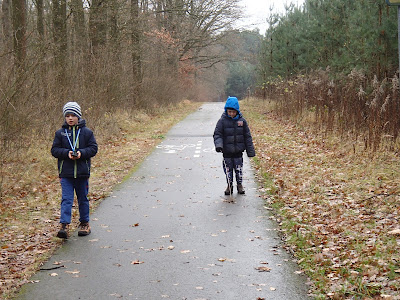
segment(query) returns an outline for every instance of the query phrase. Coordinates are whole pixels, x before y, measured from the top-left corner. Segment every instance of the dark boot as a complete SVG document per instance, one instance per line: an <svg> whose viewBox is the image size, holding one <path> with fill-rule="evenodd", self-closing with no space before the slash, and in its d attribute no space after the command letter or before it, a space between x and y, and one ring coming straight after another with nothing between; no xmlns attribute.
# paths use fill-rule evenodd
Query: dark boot
<svg viewBox="0 0 400 300"><path fill-rule="evenodd" d="M231 184L232 185L228 185L224 193L226 194L224 195L232 195L233 191L233 185Z"/></svg>
<svg viewBox="0 0 400 300"><path fill-rule="evenodd" d="M68 224L63 223L63 224L60 225L60 229L57 234L58 239L59 238L66 239L68 238Z"/></svg>
<svg viewBox="0 0 400 300"><path fill-rule="evenodd" d="M245 191L242 184L238 184L237 186L237 190L239 194L245 194Z"/></svg>

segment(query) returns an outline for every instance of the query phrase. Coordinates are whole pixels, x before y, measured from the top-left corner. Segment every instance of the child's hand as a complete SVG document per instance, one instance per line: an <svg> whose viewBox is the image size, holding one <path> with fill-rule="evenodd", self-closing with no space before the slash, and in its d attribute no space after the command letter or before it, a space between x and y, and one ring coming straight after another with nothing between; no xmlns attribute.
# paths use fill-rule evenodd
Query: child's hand
<svg viewBox="0 0 400 300"><path fill-rule="evenodd" d="M69 151L69 154L68 155L71 160L75 160L80 159L81 155L81 152L79 151L77 151L77 156L72 156L73 152L74 151Z"/></svg>

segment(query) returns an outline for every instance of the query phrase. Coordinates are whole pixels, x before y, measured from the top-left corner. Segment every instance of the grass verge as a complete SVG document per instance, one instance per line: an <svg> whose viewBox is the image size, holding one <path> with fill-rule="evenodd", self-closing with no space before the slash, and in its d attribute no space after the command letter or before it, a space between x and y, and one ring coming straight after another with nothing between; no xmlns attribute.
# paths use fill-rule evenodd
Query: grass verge
<svg viewBox="0 0 400 300"><path fill-rule="evenodd" d="M250 125L257 153L255 164L262 186L262 190L268 208L273 210L278 219L290 251L295 254L301 268L313 282L311 293L316 299L400 299L400 242L399 235L400 205L400 162L395 153L382 151L372 154L362 150L362 145L358 146L339 139L334 133L317 136L303 124L301 129L292 122L280 118L274 113L273 106L268 102L249 98L240 106Z"/></svg>

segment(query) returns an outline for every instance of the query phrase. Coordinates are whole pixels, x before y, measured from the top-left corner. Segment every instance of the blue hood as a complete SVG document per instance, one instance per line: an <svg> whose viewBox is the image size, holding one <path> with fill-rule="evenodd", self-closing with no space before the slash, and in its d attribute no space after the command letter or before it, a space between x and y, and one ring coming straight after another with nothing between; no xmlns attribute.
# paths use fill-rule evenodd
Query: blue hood
<svg viewBox="0 0 400 300"><path fill-rule="evenodd" d="M241 116L241 112L240 112L238 99L235 97L228 97L228 98L225 105L225 111L227 116L228 116L227 111L228 108L236 110L238 113L236 117L232 119L237 119Z"/></svg>

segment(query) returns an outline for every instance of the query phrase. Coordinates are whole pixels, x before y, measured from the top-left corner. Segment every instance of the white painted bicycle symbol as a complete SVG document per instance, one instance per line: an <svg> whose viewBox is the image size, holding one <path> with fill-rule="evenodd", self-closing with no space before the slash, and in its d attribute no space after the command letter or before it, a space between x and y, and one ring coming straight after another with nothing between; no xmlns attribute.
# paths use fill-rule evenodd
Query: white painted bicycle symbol
<svg viewBox="0 0 400 300"><path fill-rule="evenodd" d="M197 146L195 144L191 144L173 145L164 145L160 144L162 145L157 145L156 148L165 150L162 152L167 153L176 153L176 152L185 150L187 148L193 148Z"/></svg>

